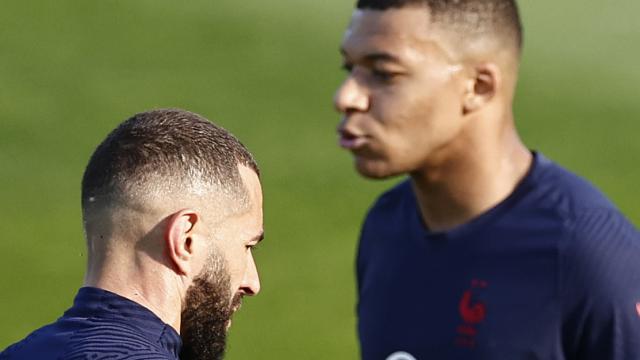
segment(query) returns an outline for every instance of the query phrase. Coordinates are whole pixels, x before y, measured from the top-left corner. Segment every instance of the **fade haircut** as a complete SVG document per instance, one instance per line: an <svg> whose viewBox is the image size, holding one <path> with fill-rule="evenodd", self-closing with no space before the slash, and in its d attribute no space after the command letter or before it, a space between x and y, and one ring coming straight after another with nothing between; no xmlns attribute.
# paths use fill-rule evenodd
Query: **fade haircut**
<svg viewBox="0 0 640 360"><path fill-rule="evenodd" d="M234 136L224 129L215 125L199 115L181 109L160 109L137 114L122 123L108 135L91 156L82 180L82 209L85 220L90 209L118 203L133 204L139 205L152 196L161 200L174 193L183 196L198 196L212 190L216 191L238 201L246 201L248 194L238 170L238 164L244 165L252 169L259 175L259 169L252 155Z"/></svg>
<svg viewBox="0 0 640 360"><path fill-rule="evenodd" d="M523 31L517 5L515 0L357 0L357 9L387 10L393 8L400 8L414 6L423 6L429 11L432 23L442 26L446 29L451 30L464 39L471 40L478 37L485 36L499 37L505 40L520 54L523 42Z"/></svg>

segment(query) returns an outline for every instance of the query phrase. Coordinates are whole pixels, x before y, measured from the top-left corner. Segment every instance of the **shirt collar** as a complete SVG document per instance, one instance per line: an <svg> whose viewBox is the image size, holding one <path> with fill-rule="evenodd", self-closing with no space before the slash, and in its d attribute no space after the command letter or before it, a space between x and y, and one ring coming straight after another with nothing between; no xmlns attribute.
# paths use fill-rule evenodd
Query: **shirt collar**
<svg viewBox="0 0 640 360"><path fill-rule="evenodd" d="M182 343L179 334L169 325L163 322L161 319L148 309L133 301L111 292L102 289L91 287L81 287L76 296L72 307L64 313L64 317L87 317L126 321L127 323L140 329L141 333L146 335L152 341L157 342L168 351L178 357Z"/></svg>

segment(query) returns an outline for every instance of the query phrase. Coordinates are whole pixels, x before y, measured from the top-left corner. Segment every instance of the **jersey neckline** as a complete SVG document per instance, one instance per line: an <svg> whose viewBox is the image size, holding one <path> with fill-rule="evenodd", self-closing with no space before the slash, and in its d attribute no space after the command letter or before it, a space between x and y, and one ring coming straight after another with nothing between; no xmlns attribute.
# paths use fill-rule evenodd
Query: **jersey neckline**
<svg viewBox="0 0 640 360"><path fill-rule="evenodd" d="M412 216L414 216L414 223L417 224L419 233L425 238L429 240L436 240L455 239L463 237L467 234L478 231L497 220L505 213L515 206L531 189L535 184L540 176L544 163L550 162L543 155L536 151L531 151L533 158L530 166L526 174L523 178L516 186L511 194L488 210L465 223L445 231L430 231L423 222L416 196L411 186L408 186L411 199L411 206L413 207Z"/></svg>

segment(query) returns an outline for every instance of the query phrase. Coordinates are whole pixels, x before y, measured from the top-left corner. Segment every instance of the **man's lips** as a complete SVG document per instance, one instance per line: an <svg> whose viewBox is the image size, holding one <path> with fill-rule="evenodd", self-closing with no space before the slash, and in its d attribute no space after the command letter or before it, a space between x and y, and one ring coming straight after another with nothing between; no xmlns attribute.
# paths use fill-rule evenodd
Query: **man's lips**
<svg viewBox="0 0 640 360"><path fill-rule="evenodd" d="M232 314L236 312L240 309L241 305L242 304L238 304L238 305L233 307L231 310Z"/></svg>
<svg viewBox="0 0 640 360"><path fill-rule="evenodd" d="M342 129L338 131L339 137L339 146L345 149L352 150L362 147L367 141L367 137L363 135L359 135L351 132L347 130Z"/></svg>
<svg viewBox="0 0 640 360"><path fill-rule="evenodd" d="M242 304L242 296L237 295L232 301L230 308L232 314L239 310L241 308Z"/></svg>
<svg viewBox="0 0 640 360"><path fill-rule="evenodd" d="M231 326L232 322L232 316L240 309L242 304L241 301L236 302L238 303L232 305L230 313L230 317L227 322L226 327L226 328L228 331Z"/></svg>

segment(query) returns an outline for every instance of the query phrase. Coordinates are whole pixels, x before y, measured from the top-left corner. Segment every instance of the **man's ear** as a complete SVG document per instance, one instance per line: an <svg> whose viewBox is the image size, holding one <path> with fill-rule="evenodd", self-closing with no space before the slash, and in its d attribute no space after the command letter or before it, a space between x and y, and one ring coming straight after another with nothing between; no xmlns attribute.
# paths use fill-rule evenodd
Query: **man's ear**
<svg viewBox="0 0 640 360"><path fill-rule="evenodd" d="M166 229L165 238L165 242L168 256L172 263L176 272L180 275L192 275L199 270L194 268L194 258L196 247L194 243L194 229L200 220L198 213L194 210L190 209L185 209L175 213L169 217Z"/></svg>
<svg viewBox="0 0 640 360"><path fill-rule="evenodd" d="M471 75L468 79L463 104L463 114L468 114L480 109L493 99L502 83L500 68L495 63L481 63L474 66L471 70Z"/></svg>

